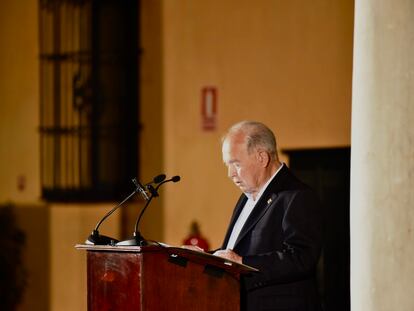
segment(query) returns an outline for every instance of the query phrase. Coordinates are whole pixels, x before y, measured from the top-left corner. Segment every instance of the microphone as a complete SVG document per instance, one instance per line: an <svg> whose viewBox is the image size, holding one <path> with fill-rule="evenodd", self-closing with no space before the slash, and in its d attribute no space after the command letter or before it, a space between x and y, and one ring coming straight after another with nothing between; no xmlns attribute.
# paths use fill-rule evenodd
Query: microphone
<svg viewBox="0 0 414 311"><path fill-rule="evenodd" d="M97 224L91 234L85 242L85 244L92 245L115 245L118 241L118 240L104 235L100 235L98 230L100 226L107 218L127 201L136 193L139 192L148 201L148 195L136 178L133 178L132 181L135 185L136 189L121 202L110 210Z"/></svg>
<svg viewBox="0 0 414 311"><path fill-rule="evenodd" d="M153 181L150 182L146 184L145 185L146 188L152 196L157 197L159 196L158 192L155 189L152 184L158 184L164 181L166 177L166 175L164 174L160 174L153 178Z"/></svg>
<svg viewBox="0 0 414 311"><path fill-rule="evenodd" d="M176 175L178 176L174 176L170 179L160 181L158 184L155 189L151 184L146 187L150 186L149 190L151 194L151 196L140 213L139 216L136 221L134 229L133 236L131 239L123 241L116 243L116 245L142 246L147 245L146 241L143 237L138 230L139 223L144 213L152 199L159 196L158 191L158 190L162 184L173 181L174 183L180 181L180 176Z"/></svg>
<svg viewBox="0 0 414 311"><path fill-rule="evenodd" d="M145 184L146 187L151 184L156 183L154 184L158 184L165 180L166 176L165 174L162 174L155 176L151 182Z"/></svg>
<svg viewBox="0 0 414 311"><path fill-rule="evenodd" d="M176 182L180 181L181 177L180 179L180 176L176 175L177 176L173 176L171 179L165 180L164 180L161 182L159 184L156 189L157 189L163 184L167 182L170 182L171 181L175 183Z"/></svg>

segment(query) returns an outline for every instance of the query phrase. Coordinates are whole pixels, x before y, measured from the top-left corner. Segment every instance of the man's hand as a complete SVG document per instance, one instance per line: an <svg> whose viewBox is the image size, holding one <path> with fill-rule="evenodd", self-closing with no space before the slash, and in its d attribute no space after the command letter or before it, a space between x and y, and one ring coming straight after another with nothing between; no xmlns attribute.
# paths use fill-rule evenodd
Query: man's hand
<svg viewBox="0 0 414 311"><path fill-rule="evenodd" d="M240 256L232 250L226 249L228 250L222 250L216 251L213 255L228 259L238 263L242 264L242 257Z"/></svg>

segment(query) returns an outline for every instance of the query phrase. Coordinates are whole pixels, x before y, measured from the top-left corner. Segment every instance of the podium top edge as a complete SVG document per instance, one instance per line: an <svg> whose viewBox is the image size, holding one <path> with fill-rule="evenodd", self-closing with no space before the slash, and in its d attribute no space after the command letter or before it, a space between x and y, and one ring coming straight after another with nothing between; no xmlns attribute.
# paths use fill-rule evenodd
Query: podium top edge
<svg viewBox="0 0 414 311"><path fill-rule="evenodd" d="M76 249L81 250L102 251L111 251L138 252L142 252L142 250L143 250L141 246L120 246L102 245L98 245L80 244L76 244L75 247ZM148 247L152 248L152 245Z"/></svg>
<svg viewBox="0 0 414 311"><path fill-rule="evenodd" d="M187 257L194 260L198 258L204 260L208 260L217 264L223 268L228 269L236 269L242 273L258 272L259 270L253 267L222 258L208 253L200 252L179 247L167 246L154 245L144 246L122 246L100 245L76 244L75 248L79 250L93 251L116 252L142 253L159 252L167 252L171 255L177 255Z"/></svg>

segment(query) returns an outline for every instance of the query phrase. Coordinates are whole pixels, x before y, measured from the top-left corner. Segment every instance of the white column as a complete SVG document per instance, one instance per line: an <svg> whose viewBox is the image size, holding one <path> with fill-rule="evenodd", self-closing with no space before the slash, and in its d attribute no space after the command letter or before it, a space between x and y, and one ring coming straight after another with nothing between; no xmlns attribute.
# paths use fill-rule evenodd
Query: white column
<svg viewBox="0 0 414 311"><path fill-rule="evenodd" d="M355 0L354 58L352 120L351 192L351 311L414 311L414 305L414 1L406 0Z"/></svg>

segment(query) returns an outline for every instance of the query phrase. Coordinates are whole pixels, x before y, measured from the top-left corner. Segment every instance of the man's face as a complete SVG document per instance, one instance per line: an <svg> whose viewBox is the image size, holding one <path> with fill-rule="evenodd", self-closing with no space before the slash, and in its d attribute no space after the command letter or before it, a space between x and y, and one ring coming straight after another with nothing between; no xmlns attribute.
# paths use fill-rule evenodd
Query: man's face
<svg viewBox="0 0 414 311"><path fill-rule="evenodd" d="M228 177L240 188L242 192L255 195L259 190L260 182L259 178L262 168L258 159L258 151L252 151L249 155L247 148L244 135L242 134L236 134L233 136L227 137L223 143L222 150L223 161L228 169Z"/></svg>

